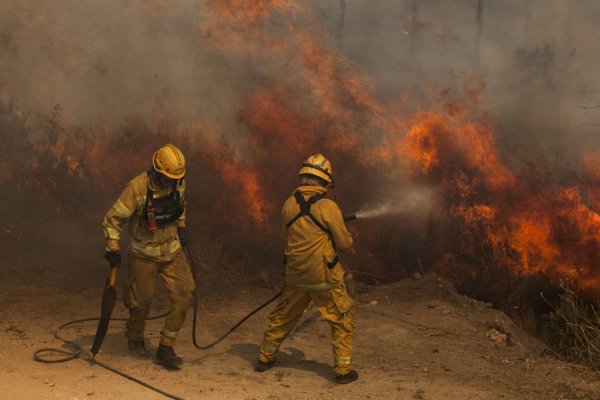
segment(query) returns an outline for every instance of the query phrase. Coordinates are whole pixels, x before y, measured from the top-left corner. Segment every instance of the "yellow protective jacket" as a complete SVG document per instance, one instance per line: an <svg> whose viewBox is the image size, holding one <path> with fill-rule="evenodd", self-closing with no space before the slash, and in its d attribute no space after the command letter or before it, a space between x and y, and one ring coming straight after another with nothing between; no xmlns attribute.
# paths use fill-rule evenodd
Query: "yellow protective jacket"
<svg viewBox="0 0 600 400"><path fill-rule="evenodd" d="M286 285L307 290L323 290L337 286L343 281L344 269L339 262L334 266L328 267L335 259L338 252L346 251L352 247L352 237L345 225L341 211L335 202L326 198L321 199L311 206L310 212L321 225L330 232L325 231L311 220L309 216L301 216L288 227L288 223L294 219L300 212L300 206L293 195L284 202L282 213L282 226L287 239L284 253L285 261L284 281ZM327 189L319 186L300 186L293 193L299 192L306 201L312 196L327 193Z"/></svg>
<svg viewBox="0 0 600 400"><path fill-rule="evenodd" d="M156 261L167 262L173 260L181 248L177 232L177 227L185 227L185 182L175 188L179 191L181 200L184 206L184 211L178 220L159 227L155 232L149 230L147 222L143 216L148 188L151 190L153 198L158 198L166 196L172 193L173 188L159 188L149 177L145 171L130 181L112 207L104 217L103 226L106 242L106 251L119 251L119 242L122 226L125 222L129 222L129 236L130 240L129 251L134 255Z"/></svg>

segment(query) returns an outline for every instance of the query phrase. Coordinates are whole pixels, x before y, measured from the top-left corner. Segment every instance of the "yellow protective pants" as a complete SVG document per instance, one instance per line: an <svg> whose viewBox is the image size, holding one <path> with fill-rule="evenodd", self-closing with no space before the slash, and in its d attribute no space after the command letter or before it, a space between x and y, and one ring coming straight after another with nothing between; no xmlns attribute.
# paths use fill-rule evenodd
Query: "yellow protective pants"
<svg viewBox="0 0 600 400"><path fill-rule="evenodd" d="M275 359L281 344L289 334L301 317L304 311L311 301L316 305L321 315L331 325L331 340L334 358L334 370L337 375L347 374L350 370L352 351L352 336L354 329L353 315L354 316L353 302L343 284L334 288L321 291L314 291L302 290L288 286L284 286L282 298L269 316L270 323L264 335L260 350L259 359L264 362L269 362Z"/></svg>
<svg viewBox="0 0 600 400"><path fill-rule="evenodd" d="M156 290L157 279L159 276L168 294L171 306L161 333L160 343L167 346L173 346L178 333L184 323L190 299L195 289L194 281L184 253L180 250L173 261L167 262L159 262L139 257L129 254L128 261L129 274L124 293L124 301L130 312L130 320L126 323L127 331L126 336L131 340L143 340L146 320L149 314L152 301Z"/></svg>

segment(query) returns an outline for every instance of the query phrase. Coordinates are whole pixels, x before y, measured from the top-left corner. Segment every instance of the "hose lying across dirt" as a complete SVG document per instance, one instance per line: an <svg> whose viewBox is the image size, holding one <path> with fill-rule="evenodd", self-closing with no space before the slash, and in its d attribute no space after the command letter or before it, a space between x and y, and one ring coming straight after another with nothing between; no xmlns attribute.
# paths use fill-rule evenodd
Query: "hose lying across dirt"
<svg viewBox="0 0 600 400"><path fill-rule="evenodd" d="M75 343L61 336L61 331L69 326L81 323L100 320L100 318L85 318L67 322L60 326L53 336L73 349L72 351L56 348L42 348L35 351L33 358L35 361L45 363L61 363L80 358L92 364L98 365L110 371L174 400L184 400L183 398L169 393L147 383L94 358L91 353ZM198 303L198 298L195 290L194 295L194 303L192 333L193 343L196 348L203 350L211 348L219 343L227 337L248 319L282 295L281 291L253 310L217 339L207 345L198 345L196 338L197 313ZM194 280L197 278L192 255L188 246L187 249ZM65 357L49 359L45 357L52 353L65 355ZM147 320L153 320L165 317L168 313L163 314L147 318ZM127 321L129 318L121 317L119 318L111 318L111 321Z"/></svg>
<svg viewBox="0 0 600 400"><path fill-rule="evenodd" d="M169 393L147 383L94 358L91 353L75 343L61 336L61 331L69 326L86 322L99 321L101 318L85 318L67 322L61 325L54 334L54 337L61 341L73 349L72 351L56 348L42 348L35 351L33 358L35 361L45 363L61 363L80 358L92 364L98 365L110 371L174 400L184 400L183 398ZM206 345L201 345L197 343L196 335L198 300L197 291L194 292L192 334L193 345L200 350L206 350L215 346L226 338L247 320L274 301L282 295L282 290L262 304L254 309L234 325L226 332L217 339ZM196 280L196 271L192 255L190 249L186 246L194 280ZM169 313L164 313L159 315L147 318L147 320L156 320L164 317ZM65 356L60 358L45 358L51 353L57 354L61 354ZM111 321L126 321L129 319L124 317L111 318Z"/></svg>
<svg viewBox="0 0 600 400"><path fill-rule="evenodd" d="M72 351L56 348L42 348L34 352L33 358L35 361L45 363L61 363L80 358L92 364L98 365L106 369L167 397L176 400L184 400L183 398L169 393L147 383L94 358L89 351L85 351L82 347L71 341L59 335L63 329L76 324L93 321L99 321L101 318L85 318L76 320L70 321L60 326L54 334L54 337L60 340L73 349ZM44 356L54 353L66 355L65 357L48 359ZM160 315L148 318L148 320L160 319L168 314L166 313ZM112 321L127 321L129 318L111 318Z"/></svg>
<svg viewBox="0 0 600 400"><path fill-rule="evenodd" d="M197 298L197 291L194 291L194 304L192 330L192 340L195 347L201 350L206 350L218 344L227 337L241 325L255 314L270 304L282 295L282 291L280 291L275 295L265 302L253 310L229 329L227 332L214 341L206 345L198 345L196 338L197 314L198 303ZM194 278L196 281L195 272L196 271L191 252L187 246L188 254Z"/></svg>

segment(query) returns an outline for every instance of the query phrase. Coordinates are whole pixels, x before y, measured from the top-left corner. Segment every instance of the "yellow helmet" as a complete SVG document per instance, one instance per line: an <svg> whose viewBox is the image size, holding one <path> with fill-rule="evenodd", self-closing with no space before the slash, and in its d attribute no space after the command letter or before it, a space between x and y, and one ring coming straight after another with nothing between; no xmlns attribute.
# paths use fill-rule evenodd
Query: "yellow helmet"
<svg viewBox="0 0 600 400"><path fill-rule="evenodd" d="M317 154L310 156L303 164L299 171L298 175L301 176L306 174L315 176L320 178L324 180L329 184L333 184L333 177L331 164L322 154L318 153Z"/></svg>
<svg viewBox="0 0 600 400"><path fill-rule="evenodd" d="M171 144L166 144L154 153L153 160L153 166L156 171L172 179L182 179L185 175L185 159L183 153L178 148Z"/></svg>

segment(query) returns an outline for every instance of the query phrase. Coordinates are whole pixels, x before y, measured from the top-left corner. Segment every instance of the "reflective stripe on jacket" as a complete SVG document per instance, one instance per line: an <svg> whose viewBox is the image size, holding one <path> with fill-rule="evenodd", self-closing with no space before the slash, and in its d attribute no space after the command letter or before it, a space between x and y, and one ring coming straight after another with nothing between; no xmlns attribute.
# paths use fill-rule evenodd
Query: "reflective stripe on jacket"
<svg viewBox="0 0 600 400"><path fill-rule="evenodd" d="M181 248L177 233L177 227L185 227L185 210L178 220L161 227L154 231L150 231L143 214L149 187L152 191L154 198L166 196L172 192L172 188L159 189L148 177L145 171L130 181L104 218L103 227L106 240L106 251L119 251L119 241L123 224L129 221L130 252L139 256L159 261L171 261ZM185 183L176 187L179 192L185 208Z"/></svg>
<svg viewBox="0 0 600 400"><path fill-rule="evenodd" d="M338 285L343 281L344 269L339 263L330 268L326 265L334 260L338 252L346 251L352 247L352 237L345 225L341 211L334 201L324 198L312 205L310 212L322 225L330 231L331 235L321 229L307 216L302 216L287 228L287 223L293 219L300 211L300 207L293 195L284 202L282 213L282 226L286 238L285 257L286 261L284 279L286 284L293 287L309 290L324 290ZM300 186L294 191L301 193L305 200L316 194L325 194L328 189L318 186Z"/></svg>

